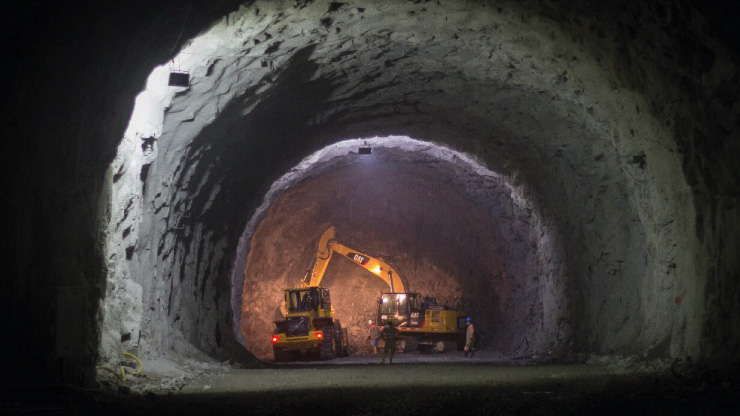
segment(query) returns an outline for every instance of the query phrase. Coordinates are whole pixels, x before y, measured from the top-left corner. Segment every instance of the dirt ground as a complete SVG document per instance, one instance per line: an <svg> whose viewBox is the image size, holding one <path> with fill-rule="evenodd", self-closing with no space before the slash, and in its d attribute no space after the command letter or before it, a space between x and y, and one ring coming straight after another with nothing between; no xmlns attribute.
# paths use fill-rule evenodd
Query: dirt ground
<svg viewBox="0 0 740 416"><path fill-rule="evenodd" d="M15 386L3 389L2 414L146 414L281 415L305 413L319 414L382 415L386 414L429 415L463 414L519 415L523 414L556 415L588 414L715 415L739 414L740 405L740 377L733 375L701 374L683 371L669 362L640 362L630 359L595 359L589 364L532 364L505 360L491 352L482 351L473 358L465 358L461 354L403 354L395 357L393 364L379 365L379 357L350 357L324 362L303 362L275 365L267 363L261 368L245 369L226 363L193 363L185 370L161 363L148 363L150 370L137 377L129 376L127 383L103 381L101 391L85 391L67 386Z"/></svg>

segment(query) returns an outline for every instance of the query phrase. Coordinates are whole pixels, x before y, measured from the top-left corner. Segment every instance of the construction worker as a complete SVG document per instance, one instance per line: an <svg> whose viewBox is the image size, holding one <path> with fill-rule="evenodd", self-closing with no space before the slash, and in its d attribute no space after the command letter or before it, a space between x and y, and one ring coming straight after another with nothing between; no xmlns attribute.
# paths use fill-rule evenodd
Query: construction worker
<svg viewBox="0 0 740 416"><path fill-rule="evenodd" d="M381 332L377 325L375 324L373 320L369 320L368 323L369 327L368 328L368 339L370 343L370 353L375 356L378 352L378 348L379 340L381 336Z"/></svg>
<svg viewBox="0 0 740 416"><path fill-rule="evenodd" d="M398 331L394 326L392 318L389 318L384 326L382 330L381 336L385 341L384 349L382 357L381 364L384 364L387 354L389 357L389 363L392 364L393 357L396 349L396 339Z"/></svg>
<svg viewBox="0 0 740 416"><path fill-rule="evenodd" d="M466 340L464 350L465 357L467 357L470 352L471 355L471 359L474 355L475 351L475 329L470 317L466 318Z"/></svg>

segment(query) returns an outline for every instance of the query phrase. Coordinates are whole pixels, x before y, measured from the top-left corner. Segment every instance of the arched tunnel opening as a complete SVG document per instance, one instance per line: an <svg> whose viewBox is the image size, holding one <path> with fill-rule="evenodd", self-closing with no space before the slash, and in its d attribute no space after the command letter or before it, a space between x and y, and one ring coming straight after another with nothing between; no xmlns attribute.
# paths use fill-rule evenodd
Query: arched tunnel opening
<svg viewBox="0 0 740 416"><path fill-rule="evenodd" d="M121 22L109 23L104 5L65 14L79 27L107 34L98 38L72 31L55 46L30 41L29 63L18 64L5 124L20 132L6 155L25 155L9 162L11 240L6 261L12 278L5 305L19 368L30 376L86 386L129 374L121 365L122 353L134 353L147 368L168 375L156 392L181 388L194 369L313 369L314 362L274 367L270 337L277 321L284 317L283 290L298 285L316 256L318 238L333 225L338 241L392 263L413 290L470 315L480 339L476 365L460 370L460 352L433 355L434 369L412 367L411 385L424 385L422 374L442 368L475 378L476 393L499 372L516 372L517 365L578 363L577 374L595 362L619 373L635 363L661 371L690 365L713 370L738 367L740 307L738 276L739 185L738 45L727 19L734 7L668 0L651 4L628 0L560 4L523 1L198 2L192 7L147 5L141 15L112 5ZM368 366L367 320L375 318L376 300L388 285L346 259L335 255L322 282L347 333L351 358L331 361L383 377ZM246 378L278 391L291 383L251 372ZM609 390L605 374L579 379L579 388ZM44 13L51 28L66 29L55 8ZM179 73L187 82L168 84L170 73ZM543 377L562 377L542 365ZM61 71L51 67L56 61L70 64ZM733 388L713 383L723 394ZM28 5L30 16L41 6Z"/></svg>
<svg viewBox="0 0 740 416"><path fill-rule="evenodd" d="M627 89L603 88L619 81L618 75L577 41L566 48L557 39L568 35L547 21L524 22L494 9L482 8L467 30L454 32L455 44L439 43L439 32L418 27L413 19L389 31L379 10L342 6L330 12L331 25L318 18L327 14L319 4L291 10L261 3L240 9L194 40L170 64L156 68L140 98L111 170L114 200L109 232L110 289L103 326L101 357L116 358L122 346L156 354L171 351L225 357L244 348L259 359L270 359L270 331L279 314L283 289L297 285L311 261L321 229L336 225L342 238L389 259L419 291L471 312L485 345L507 356L522 354L548 361L585 353L666 357L690 355L696 350L697 317L688 294L693 266L677 254L692 241L686 237L689 211L679 209L688 196L668 125L639 107L650 105ZM356 272L341 268L327 275L341 319L349 325L351 351L359 352L378 283L356 278ZM175 67L189 71L190 83L183 87L166 85L167 76ZM436 5L424 13L468 20L472 15ZM377 147L372 155L358 155L359 141L342 142L342 137L367 137L362 144ZM478 36L482 29L500 33L500 40ZM423 140L381 135L401 133Z"/></svg>
<svg viewBox="0 0 740 416"><path fill-rule="evenodd" d="M484 344L501 351L511 351L523 342L531 343L532 351L563 350L568 327L555 328L567 308L554 281L563 277L536 271L549 265L537 261L552 256L545 238L546 231L533 213L506 181L461 155L444 148L406 138L391 137L341 142L323 151L333 156L319 167L306 169L298 183L282 193L267 211L252 234L247 255L246 244L238 250L237 259L247 259L234 268L236 288L243 287L240 306L241 322L240 332L248 349L260 358L273 358L269 339L274 321L284 319L283 289L298 286L299 280L316 258L318 238L327 227L337 227L336 241L385 260L403 275L409 286L405 289L435 298L439 303L464 310L476 318ZM380 278L347 259L334 255L321 285L330 289L337 316L349 331L350 353L367 355L367 320L376 320L378 297L391 289ZM369 146L373 149L371 155L358 155L359 146Z"/></svg>

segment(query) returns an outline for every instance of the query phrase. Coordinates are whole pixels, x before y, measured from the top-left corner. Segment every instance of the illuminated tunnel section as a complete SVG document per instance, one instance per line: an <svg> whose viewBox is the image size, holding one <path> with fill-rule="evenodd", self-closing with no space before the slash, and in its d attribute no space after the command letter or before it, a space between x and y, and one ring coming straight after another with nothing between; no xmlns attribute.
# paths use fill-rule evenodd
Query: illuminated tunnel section
<svg viewBox="0 0 740 416"><path fill-rule="evenodd" d="M172 354L194 357L269 358L270 323L279 317L283 288L297 285L311 261L319 235L331 224L337 227L338 237L369 252L387 257L405 275L412 289L464 307L476 318L486 347L512 356L525 351L551 360L578 353L678 357L706 353L702 330L724 328L703 315L705 302L719 302L703 268L714 248L712 217L693 204L696 170L685 164L675 133L683 130L669 114L690 114L679 92L661 83L664 74L622 59L623 50L602 40L625 29L616 26L591 34L588 24L557 22L508 3L503 7L453 3L369 3L368 7L310 2L288 9L275 2L255 2L239 9L191 41L176 59L191 74L188 88L166 86L167 65L153 70L109 171L112 204L107 235L108 280L99 325L101 362L114 361L122 349L133 349L148 357ZM339 317L350 329L353 352L360 353L363 322L373 315L371 302L383 287L346 262L335 261L324 283L333 290ZM343 145L345 138L366 138L374 153L363 157L355 153L362 140ZM654 102L667 103L658 112Z"/></svg>
<svg viewBox="0 0 740 416"><path fill-rule="evenodd" d="M436 298L439 304L461 308L470 314L479 326L482 346L509 354L519 346L522 354L563 353L571 331L561 319L568 308L563 294L564 278L557 269L549 270L543 259L553 257L550 231L541 224L533 206L516 198L516 191L502 178L449 150L406 138L395 137L339 142L332 153L333 157L306 169L268 208L253 234L245 236L244 242L251 237L247 256L243 246L236 258L247 258L245 268L235 267L235 288L241 285L240 272L244 273L244 289L241 301L241 333L248 349L262 359L272 359L272 351L268 336L274 328L273 321L283 319L283 289L296 287L315 257L319 236L330 226L337 226L337 242L387 260L404 277L411 291ZM379 295L390 290L383 281L339 254L334 254L321 285L330 289L337 317L348 330L351 354L367 355L367 319L375 319ZM358 146L374 146L372 155L358 155Z"/></svg>

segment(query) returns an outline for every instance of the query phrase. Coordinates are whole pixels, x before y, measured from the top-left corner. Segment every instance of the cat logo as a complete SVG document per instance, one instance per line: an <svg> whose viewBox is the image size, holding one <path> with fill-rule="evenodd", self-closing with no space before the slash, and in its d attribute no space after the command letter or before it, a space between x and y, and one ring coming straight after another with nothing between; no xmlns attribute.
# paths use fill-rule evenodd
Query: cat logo
<svg viewBox="0 0 740 416"><path fill-rule="evenodd" d="M369 262L369 258L360 254L352 252L351 252L347 254L347 258L348 257L355 262L361 265L365 265Z"/></svg>

